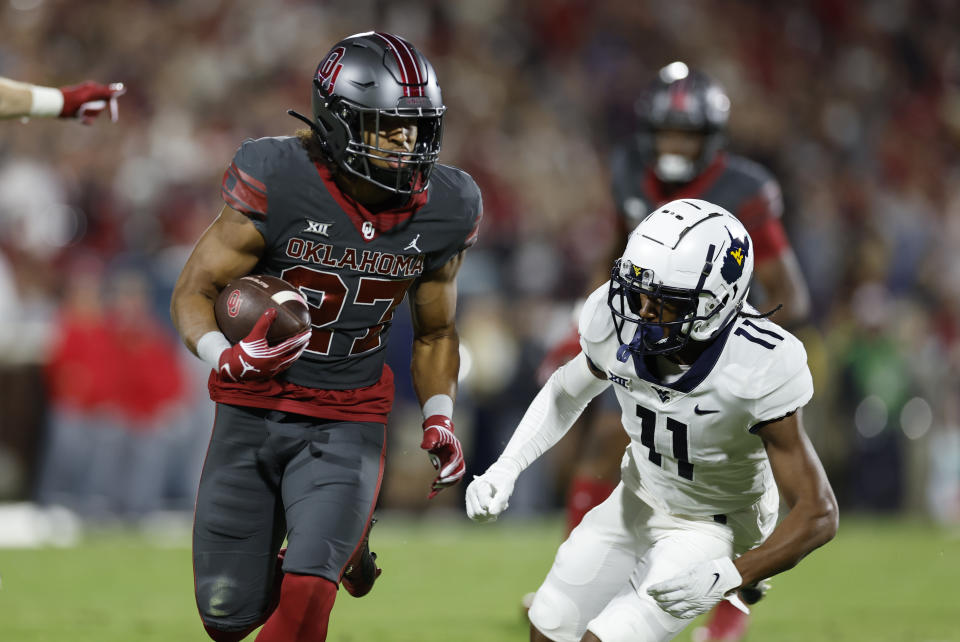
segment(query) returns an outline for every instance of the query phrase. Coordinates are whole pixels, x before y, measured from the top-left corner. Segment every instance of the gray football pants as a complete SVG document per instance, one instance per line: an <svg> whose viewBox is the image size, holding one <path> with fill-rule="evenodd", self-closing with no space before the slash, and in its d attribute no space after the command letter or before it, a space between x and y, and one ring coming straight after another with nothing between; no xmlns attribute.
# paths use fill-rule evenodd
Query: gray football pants
<svg viewBox="0 0 960 642"><path fill-rule="evenodd" d="M197 606L205 623L224 631L241 630L260 620L270 602L277 554L286 536L288 542L283 571L318 576L338 584L350 557L357 548L371 518L382 478L385 449L385 424L325 420L276 411L219 404L199 487L193 533L193 557Z"/></svg>

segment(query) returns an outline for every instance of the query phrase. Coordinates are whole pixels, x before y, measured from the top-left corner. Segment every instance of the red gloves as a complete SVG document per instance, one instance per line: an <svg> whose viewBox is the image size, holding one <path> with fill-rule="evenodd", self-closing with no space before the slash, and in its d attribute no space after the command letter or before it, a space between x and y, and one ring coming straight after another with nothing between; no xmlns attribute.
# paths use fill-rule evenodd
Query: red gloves
<svg viewBox="0 0 960 642"><path fill-rule="evenodd" d="M465 463L461 444L454 434L454 427L451 419L443 415L437 415L429 416L423 423L424 436L420 447L428 452L431 462L438 473L432 484L432 489L427 499L432 499L444 488L455 484L465 475Z"/></svg>
<svg viewBox="0 0 960 642"><path fill-rule="evenodd" d="M109 106L112 120L115 123L118 117L117 98L125 93L126 89L122 83L114 83L107 85L87 81L80 84L60 88L63 98L63 105L59 118L78 118L85 124L91 124L100 113Z"/></svg>
<svg viewBox="0 0 960 642"><path fill-rule="evenodd" d="M219 357L219 372L222 377L234 382L267 380L286 369L300 357L309 342L312 331L308 329L273 346L268 345L266 337L269 328L277 314L276 308L269 308L263 314L246 337L238 343L224 350Z"/></svg>

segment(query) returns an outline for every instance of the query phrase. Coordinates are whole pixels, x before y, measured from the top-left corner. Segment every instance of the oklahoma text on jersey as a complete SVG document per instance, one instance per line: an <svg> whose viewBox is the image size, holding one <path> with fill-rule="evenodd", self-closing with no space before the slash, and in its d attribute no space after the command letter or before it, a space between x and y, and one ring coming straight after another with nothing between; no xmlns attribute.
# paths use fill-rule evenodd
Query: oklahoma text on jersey
<svg viewBox="0 0 960 642"><path fill-rule="evenodd" d="M348 268L357 271L388 276L417 277L423 273L424 261L424 254L399 255L385 252L366 250L359 251L352 247L340 248L327 244L294 237L289 239L284 252L288 257L333 268Z"/></svg>

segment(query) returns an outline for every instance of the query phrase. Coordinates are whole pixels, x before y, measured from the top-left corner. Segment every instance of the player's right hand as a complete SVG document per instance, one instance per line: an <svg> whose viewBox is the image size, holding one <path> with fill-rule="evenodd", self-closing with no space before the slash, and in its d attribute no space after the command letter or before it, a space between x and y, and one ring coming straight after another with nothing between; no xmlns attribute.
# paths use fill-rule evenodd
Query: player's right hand
<svg viewBox="0 0 960 642"><path fill-rule="evenodd" d="M263 313L247 336L241 341L222 352L219 359L219 372L222 377L234 382L247 381L261 381L269 379L288 368L300 357L309 342L312 331L308 329L273 346L267 344L266 335L277 314L277 308L269 308Z"/></svg>
<svg viewBox="0 0 960 642"><path fill-rule="evenodd" d="M515 483L520 471L519 466L510 461L501 458L489 467L485 473L475 477L466 490L466 509L468 517L473 520L481 523L495 520L509 506L508 501L513 491Z"/></svg>
<svg viewBox="0 0 960 642"><path fill-rule="evenodd" d="M432 499L442 490L459 482L465 474L465 464L462 446L454 433L453 423L451 419L441 414L429 416L423 423L423 438L421 444L421 448L427 451L431 462L438 473L431 486L431 491L428 495L428 499Z"/></svg>
<svg viewBox="0 0 960 642"><path fill-rule="evenodd" d="M63 105L59 118L78 118L84 124L90 125L101 112L109 106L112 121L116 122L118 118L117 99L126 92L126 87L121 83L112 83L108 85L87 81L81 84L59 88L63 96Z"/></svg>

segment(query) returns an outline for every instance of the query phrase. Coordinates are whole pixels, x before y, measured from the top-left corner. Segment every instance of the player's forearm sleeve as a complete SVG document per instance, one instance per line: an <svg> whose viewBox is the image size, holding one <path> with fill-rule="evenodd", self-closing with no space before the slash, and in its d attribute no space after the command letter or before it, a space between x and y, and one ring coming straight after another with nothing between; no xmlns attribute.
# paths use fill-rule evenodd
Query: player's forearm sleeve
<svg viewBox="0 0 960 642"><path fill-rule="evenodd" d="M509 460L518 465L521 471L560 440L569 429L588 403L609 385L609 380L597 378L588 367L586 355L582 353L554 372L529 406L500 458Z"/></svg>

